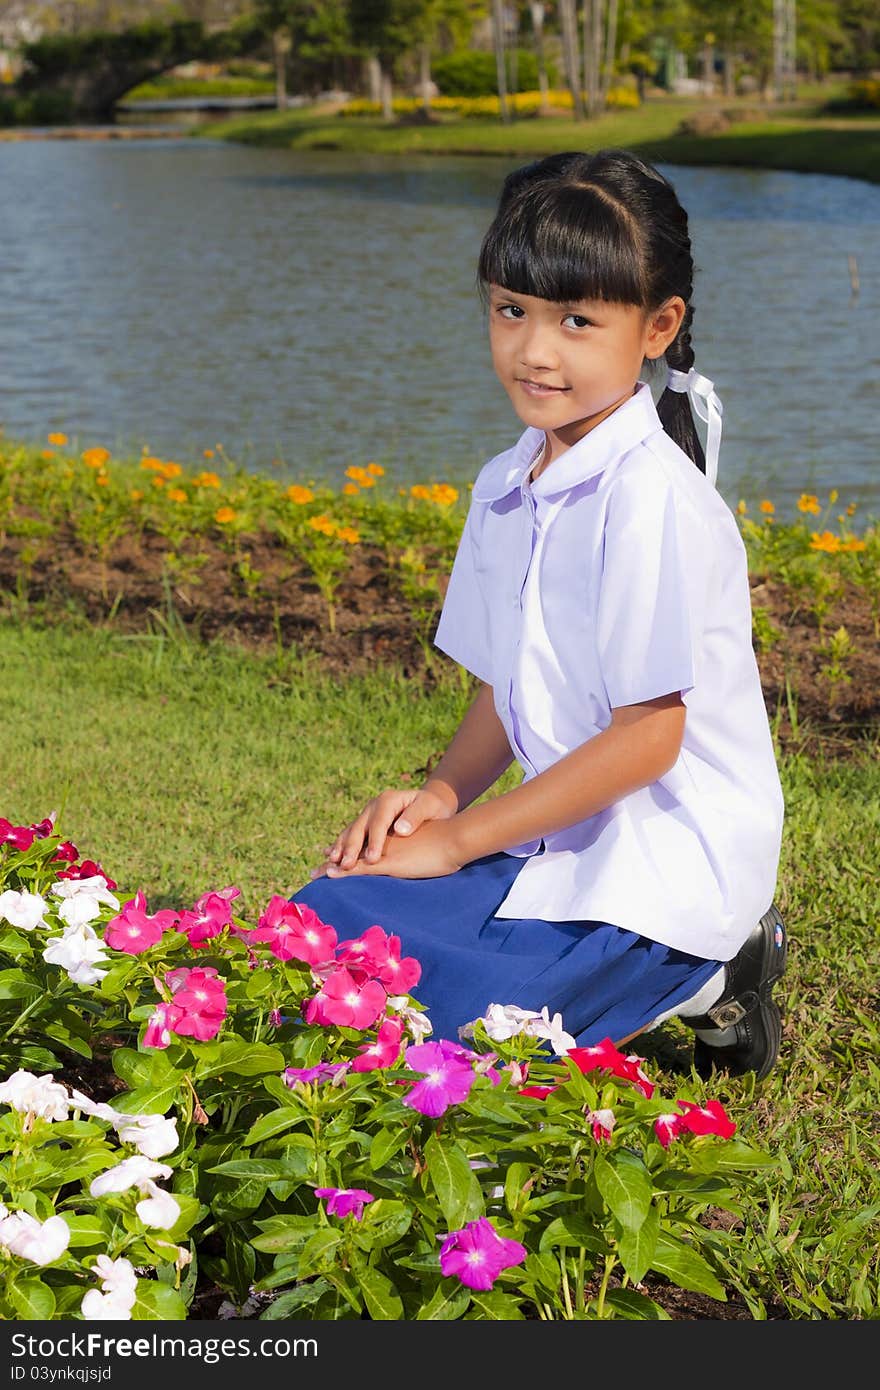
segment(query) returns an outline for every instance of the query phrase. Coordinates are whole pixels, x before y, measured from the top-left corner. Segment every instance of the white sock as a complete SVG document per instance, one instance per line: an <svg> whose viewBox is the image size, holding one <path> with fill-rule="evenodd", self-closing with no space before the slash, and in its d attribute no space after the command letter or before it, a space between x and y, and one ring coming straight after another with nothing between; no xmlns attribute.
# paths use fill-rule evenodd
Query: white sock
<svg viewBox="0 0 880 1390"><path fill-rule="evenodd" d="M654 1028L667 1019L677 1016L684 1018L702 1015L719 999L724 991L726 976L724 965L691 997L675 1007L664 1012L655 1018L646 1031Z"/></svg>

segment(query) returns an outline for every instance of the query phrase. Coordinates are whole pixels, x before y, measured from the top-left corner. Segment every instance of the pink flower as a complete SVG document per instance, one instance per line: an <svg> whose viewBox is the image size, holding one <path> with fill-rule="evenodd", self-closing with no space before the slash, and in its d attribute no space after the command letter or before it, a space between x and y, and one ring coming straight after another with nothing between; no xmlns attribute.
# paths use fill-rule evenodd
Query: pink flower
<svg viewBox="0 0 880 1390"><path fill-rule="evenodd" d="M405 1026L403 1018L389 1018L384 1021L379 1028L375 1042L360 1048L359 1054L352 1063L352 1071L359 1073L393 1066L400 1056L401 1046Z"/></svg>
<svg viewBox="0 0 880 1390"><path fill-rule="evenodd" d="M36 839L45 839L54 833L54 817L45 817L40 821L31 825L29 829L33 831Z"/></svg>
<svg viewBox="0 0 880 1390"><path fill-rule="evenodd" d="M221 1027L227 1011L227 1004L224 981L213 967L182 968L167 973L165 979L172 991L174 1006L180 1010L180 1015L172 1025L173 1031L181 1036L190 1036L198 1040L208 1040L216 1036Z"/></svg>
<svg viewBox="0 0 880 1390"><path fill-rule="evenodd" d="M673 1112L669 1112L660 1115L655 1119L653 1127L655 1134L664 1148L668 1148L669 1144L682 1133L682 1116Z"/></svg>
<svg viewBox="0 0 880 1390"><path fill-rule="evenodd" d="M616 1122L613 1112L609 1109L603 1109L595 1111L588 1110L586 1114L586 1120L592 1127L594 1139L598 1142L610 1140L614 1126Z"/></svg>
<svg viewBox="0 0 880 1390"><path fill-rule="evenodd" d="M372 925L356 940L343 942L336 955L351 969L358 965L369 974L380 980L391 993L403 995L410 992L421 976L421 966L414 957L400 957L401 942L399 937L387 934L380 925Z"/></svg>
<svg viewBox="0 0 880 1390"><path fill-rule="evenodd" d="M403 1099L403 1103L425 1115L437 1117L445 1113L448 1108L467 1099L476 1075L471 1065L445 1053L440 1043L427 1043L408 1047L405 1054L406 1064L411 1070L424 1073L424 1080L417 1082Z"/></svg>
<svg viewBox="0 0 880 1390"><path fill-rule="evenodd" d="M125 903L121 913L108 922L104 934L106 945L129 954L138 955L156 944L161 938L164 931L176 921L177 914L170 910L160 911L151 916L147 912L146 898L140 889L134 898Z"/></svg>
<svg viewBox="0 0 880 1390"><path fill-rule="evenodd" d="M333 971L322 984L317 994L303 1002L303 1015L307 1023L317 1023L324 1026L332 1025L362 1029L370 1027L385 1010L387 997L384 987L376 981L367 981L360 985L343 965Z"/></svg>
<svg viewBox="0 0 880 1390"><path fill-rule="evenodd" d="M366 1190L358 1189L315 1188L316 1197L327 1199L327 1214L343 1218L351 1213L358 1222L362 1219L364 1205L376 1199Z"/></svg>
<svg viewBox="0 0 880 1390"><path fill-rule="evenodd" d="M347 1071L349 1066L348 1062L338 1063L329 1063L322 1062L307 1068L287 1067L282 1075L286 1085L292 1089L297 1083L310 1084L317 1081L319 1083L332 1080L341 1072Z"/></svg>
<svg viewBox="0 0 880 1390"><path fill-rule="evenodd" d="M241 890L235 887L228 887L218 891L208 891L199 898L191 911L182 912L176 925L178 931L186 935L191 945L197 949L217 935L232 922L231 901L240 895Z"/></svg>
<svg viewBox="0 0 880 1390"><path fill-rule="evenodd" d="M164 1049L170 1044L172 1032L178 1019L183 1016L183 1011L173 1004L159 1003L148 1021L143 1040L143 1046Z"/></svg>
<svg viewBox="0 0 880 1390"><path fill-rule="evenodd" d="M527 1258L526 1248L517 1241L501 1237L487 1218L481 1217L445 1237L440 1253L440 1265L443 1276L456 1275L465 1286L478 1290L489 1290L504 1269L522 1264Z"/></svg>
<svg viewBox="0 0 880 1390"><path fill-rule="evenodd" d="M15 826L8 820L0 817L0 844L7 843L11 844L13 848L19 851L26 851L31 847L36 837L34 830L29 827Z"/></svg>
<svg viewBox="0 0 880 1390"><path fill-rule="evenodd" d="M279 895L273 895L259 920L257 928L247 934L249 942L268 942L272 954L283 961L293 958L300 959L311 965L316 965L331 959L338 937L333 927L322 922L316 913L305 904L290 902Z"/></svg>
<svg viewBox="0 0 880 1390"><path fill-rule="evenodd" d="M566 1054L584 1074L596 1069L609 1071L618 1078L629 1081L649 1099L655 1088L641 1068L641 1063L645 1060L633 1054L625 1056L613 1045L609 1037L595 1045L570 1049Z"/></svg>

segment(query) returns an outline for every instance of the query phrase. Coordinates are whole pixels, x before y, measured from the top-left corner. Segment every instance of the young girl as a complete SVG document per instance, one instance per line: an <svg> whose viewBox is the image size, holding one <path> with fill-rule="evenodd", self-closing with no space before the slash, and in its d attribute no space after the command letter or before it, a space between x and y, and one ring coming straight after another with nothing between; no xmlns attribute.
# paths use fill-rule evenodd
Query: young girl
<svg viewBox="0 0 880 1390"><path fill-rule="evenodd" d="M436 1038L451 1038L494 1003L557 1013L581 1046L609 1037L619 1045L674 1014L694 1027L696 1070L768 1073L777 1059L782 1026L771 990L785 968L786 932L774 902L784 804L752 642L747 558L735 518L714 487L722 408L711 382L694 371L691 342L693 266L686 214L668 180L625 150L557 153L509 173L479 254L478 285L488 316L492 364L526 430L479 471L434 641L481 684L450 745L421 789L384 790L342 831L294 901L307 904L345 940L378 922L423 966L416 996L426 1005ZM525 774L516 788L480 801L515 757ZM659 405L640 372L661 370ZM691 408L708 424L704 455Z"/></svg>

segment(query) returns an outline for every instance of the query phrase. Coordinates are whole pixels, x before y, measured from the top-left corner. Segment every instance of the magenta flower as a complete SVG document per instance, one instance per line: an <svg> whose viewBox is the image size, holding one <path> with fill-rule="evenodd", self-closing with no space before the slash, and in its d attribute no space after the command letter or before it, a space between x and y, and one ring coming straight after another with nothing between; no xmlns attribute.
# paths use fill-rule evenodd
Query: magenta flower
<svg viewBox="0 0 880 1390"><path fill-rule="evenodd" d="M179 932L185 934L193 947L198 949L232 923L231 901L240 895L241 890L235 887L228 887L218 891L208 891L199 898L191 911L182 911L176 925Z"/></svg>
<svg viewBox="0 0 880 1390"><path fill-rule="evenodd" d="M403 1103L425 1115L437 1118L452 1106L467 1099L476 1074L471 1065L445 1053L440 1043L427 1043L408 1047L405 1054L406 1065L412 1070L424 1074L424 1079L416 1083L403 1099Z"/></svg>
<svg viewBox="0 0 880 1390"><path fill-rule="evenodd" d="M329 1063L321 1062L311 1067L301 1068L290 1066L286 1068L283 1074L283 1078L288 1087L293 1088L296 1083L310 1084L317 1081L319 1083L332 1080L341 1072L346 1071L350 1065L346 1062L340 1063Z"/></svg>
<svg viewBox="0 0 880 1390"><path fill-rule="evenodd" d="M358 966L368 974L380 980L391 994L408 994L421 977L421 966L414 957L400 957L401 942L399 937L387 934L380 925L372 925L357 940L343 942L337 953L338 959L352 969Z"/></svg>
<svg viewBox="0 0 880 1390"><path fill-rule="evenodd" d="M315 1188L315 1195L327 1201L327 1214L343 1218L351 1213L358 1222L362 1219L364 1205L375 1200L374 1196L366 1190L357 1189Z"/></svg>
<svg viewBox="0 0 880 1390"><path fill-rule="evenodd" d="M33 831L36 838L41 839L47 838L54 833L54 817L45 817L38 822L31 825L29 829Z"/></svg>
<svg viewBox="0 0 880 1390"><path fill-rule="evenodd" d="M149 1019L144 1035L143 1042L144 1047L163 1049L169 1046L176 1022L182 1015L182 1011L173 1004L159 1003Z"/></svg>
<svg viewBox="0 0 880 1390"><path fill-rule="evenodd" d="M317 994L304 1001L302 1007L306 1022L329 1026L350 1027L360 1029L370 1027L385 1010L387 996L384 987L376 981L367 981L360 985L343 965L333 971L321 985Z"/></svg>
<svg viewBox="0 0 880 1390"><path fill-rule="evenodd" d="M75 880L92 877L99 875L104 878L107 889L112 891L119 885L109 877L98 862L86 859L80 865L72 864L65 870L57 870L57 878Z"/></svg>
<svg viewBox="0 0 880 1390"><path fill-rule="evenodd" d="M227 1011L227 1004L224 981L213 967L181 968L167 973L165 979L172 991L174 1006L180 1010L180 1015L172 1025L172 1030L181 1036L189 1036L199 1040L210 1040L219 1032Z"/></svg>
<svg viewBox="0 0 880 1390"><path fill-rule="evenodd" d="M400 1056L401 1042L405 1028L405 1021L401 1018L388 1018L380 1025L375 1042L360 1048L359 1053L351 1065L351 1069L357 1073L393 1066Z"/></svg>
<svg viewBox="0 0 880 1390"><path fill-rule="evenodd" d="M59 844L50 862L66 862L72 864L78 859L78 851L75 845L69 841L65 841Z"/></svg>
<svg viewBox="0 0 880 1390"><path fill-rule="evenodd" d="M504 1269L522 1264L527 1258L526 1248L517 1241L500 1236L487 1218L481 1217L445 1237L440 1253L440 1265L443 1276L456 1275L465 1286L478 1290L489 1290Z"/></svg>
<svg viewBox="0 0 880 1390"><path fill-rule="evenodd" d="M36 837L35 832L32 827L14 826L8 819L0 817L0 844L7 843L11 844L13 848L19 851L26 851L31 847Z"/></svg>
<svg viewBox="0 0 880 1390"><path fill-rule="evenodd" d="M282 962L292 958L300 959L311 965L316 965L331 959L338 938L333 927L322 922L316 913L305 904L290 902L280 895L273 895L259 920L257 928L248 933L248 941L267 943L273 955Z"/></svg>
<svg viewBox="0 0 880 1390"><path fill-rule="evenodd" d="M134 898L125 903L120 914L108 921L104 934L105 943L113 948L129 954L138 955L149 949L160 940L165 930L177 920L177 913L166 909L149 916L144 893L139 889Z"/></svg>

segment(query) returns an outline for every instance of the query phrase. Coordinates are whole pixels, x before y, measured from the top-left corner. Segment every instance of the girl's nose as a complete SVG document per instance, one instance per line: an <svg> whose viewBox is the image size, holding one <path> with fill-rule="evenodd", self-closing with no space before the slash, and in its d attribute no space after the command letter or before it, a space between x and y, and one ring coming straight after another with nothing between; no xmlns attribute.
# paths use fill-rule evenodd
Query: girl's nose
<svg viewBox="0 0 880 1390"><path fill-rule="evenodd" d="M559 369L559 357L549 331L541 326L530 326L530 329L520 344L520 362L523 367L532 370L543 368L549 370Z"/></svg>

